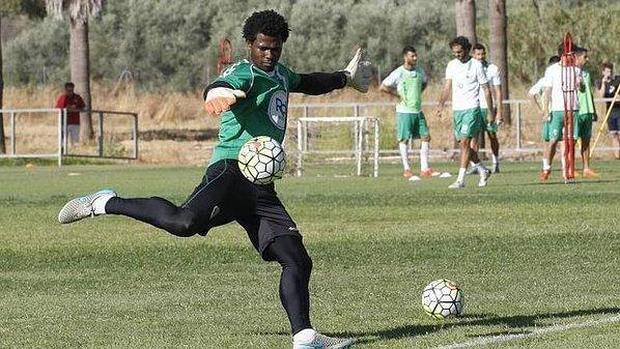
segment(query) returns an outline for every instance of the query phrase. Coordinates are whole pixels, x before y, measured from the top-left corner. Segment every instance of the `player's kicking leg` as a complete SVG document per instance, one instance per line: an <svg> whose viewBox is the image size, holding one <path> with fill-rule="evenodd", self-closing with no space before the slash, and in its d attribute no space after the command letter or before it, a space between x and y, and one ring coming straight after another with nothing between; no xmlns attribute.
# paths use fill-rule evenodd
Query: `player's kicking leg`
<svg viewBox="0 0 620 349"><path fill-rule="evenodd" d="M253 244L265 261L277 261L282 268L279 291L281 303L287 314L291 327L294 349L326 349L349 348L353 343L354 339L328 337L317 332L312 326L310 319L310 305L309 284L312 268L312 261L303 244L301 236L295 223L287 212L279 199L272 185L259 186L251 185L246 188L251 191L251 195L243 195L242 198L252 197L257 199L250 204L252 213L246 216L236 217L237 222L243 226Z"/></svg>
<svg viewBox="0 0 620 349"><path fill-rule="evenodd" d="M141 221L162 229L176 236L185 237L197 234L206 234L211 227L224 224L233 220L225 213L226 201L231 182L230 168L238 168L235 161L234 167L225 160L223 160L210 166L202 182L194 191L183 205L177 206L169 201L160 197L126 199L118 197L116 193L110 190L103 190L93 194L71 200L60 211L58 217L59 222L64 224L74 222L84 218L106 214L124 215Z"/></svg>

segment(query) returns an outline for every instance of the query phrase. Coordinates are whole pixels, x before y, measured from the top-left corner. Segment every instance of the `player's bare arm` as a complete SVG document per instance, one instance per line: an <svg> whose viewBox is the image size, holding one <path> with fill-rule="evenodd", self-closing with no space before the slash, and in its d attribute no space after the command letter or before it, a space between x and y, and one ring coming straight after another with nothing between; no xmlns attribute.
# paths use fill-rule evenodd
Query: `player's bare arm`
<svg viewBox="0 0 620 349"><path fill-rule="evenodd" d="M545 113L544 112L543 108L541 106L541 102L540 104L536 95L529 95L529 97L530 101L534 104L541 114Z"/></svg>
<svg viewBox="0 0 620 349"><path fill-rule="evenodd" d="M441 118L445 104L450 95L451 90L452 86L452 80L450 79L446 79L439 99L438 106L435 112L436 117Z"/></svg>
<svg viewBox="0 0 620 349"><path fill-rule="evenodd" d="M485 95L489 112L487 121L492 123L495 119L495 110L492 95L489 86L489 84L481 84L481 87Z"/></svg>
<svg viewBox="0 0 620 349"><path fill-rule="evenodd" d="M543 113L542 117L543 121L548 121L550 120L549 111L549 104L545 103L542 108ZM551 97L551 87L545 87L543 91L543 96L542 100L547 101L549 101Z"/></svg>
<svg viewBox="0 0 620 349"><path fill-rule="evenodd" d="M397 92L396 89L391 88L385 85L381 84L380 88L378 89L382 92L395 97L400 98L400 97Z"/></svg>
<svg viewBox="0 0 620 349"><path fill-rule="evenodd" d="M496 112L495 119L496 123L500 124L503 123L503 107L502 109L503 103L502 105L503 97L502 88L501 84L492 87L493 91L495 95L495 106Z"/></svg>

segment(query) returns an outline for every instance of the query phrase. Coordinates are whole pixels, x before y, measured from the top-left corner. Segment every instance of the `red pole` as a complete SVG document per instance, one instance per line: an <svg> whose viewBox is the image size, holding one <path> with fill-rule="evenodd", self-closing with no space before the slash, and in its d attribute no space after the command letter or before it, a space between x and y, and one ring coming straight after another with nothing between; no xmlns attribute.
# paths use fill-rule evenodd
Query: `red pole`
<svg viewBox="0 0 620 349"><path fill-rule="evenodd" d="M574 179L575 160L574 146L575 142L574 137L574 113L576 97L577 82L575 58L573 51L572 36L567 32L564 38L563 45L563 53L561 58L562 66L562 87L564 103L564 127L563 138L565 151L563 155L565 160L565 166L563 173L565 181L569 181Z"/></svg>

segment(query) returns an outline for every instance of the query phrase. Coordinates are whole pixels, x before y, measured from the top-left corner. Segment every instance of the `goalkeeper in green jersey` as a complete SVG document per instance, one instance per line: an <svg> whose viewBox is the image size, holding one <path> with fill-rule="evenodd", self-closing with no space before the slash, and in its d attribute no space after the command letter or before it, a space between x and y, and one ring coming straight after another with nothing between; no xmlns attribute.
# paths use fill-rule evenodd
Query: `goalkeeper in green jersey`
<svg viewBox="0 0 620 349"><path fill-rule="evenodd" d="M207 87L204 94L206 112L212 116L220 116L219 140L202 181L184 203L178 206L163 198L122 198L109 189L69 201L60 212L58 218L61 223L70 223L88 217L106 214L124 215L150 224L177 236L206 235L211 228L235 221L245 229L251 242L265 261L278 261L282 269L279 289L281 302L286 312L292 329L294 349L348 348L354 340L328 337L315 331L310 322L309 284L312 262L304 246L296 224L287 212L277 195L273 185L255 185L242 175L237 162L238 153L244 143L255 136L268 136L282 143L286 129L289 93L294 92L318 95L348 86L362 92L367 92L370 76L370 64L365 59L362 51L358 50L354 58L344 70L331 73L298 74L278 62L289 35L288 22L273 10L254 12L245 22L242 35L246 41L249 57L226 70L216 81ZM266 345L255 343L258 348Z"/></svg>

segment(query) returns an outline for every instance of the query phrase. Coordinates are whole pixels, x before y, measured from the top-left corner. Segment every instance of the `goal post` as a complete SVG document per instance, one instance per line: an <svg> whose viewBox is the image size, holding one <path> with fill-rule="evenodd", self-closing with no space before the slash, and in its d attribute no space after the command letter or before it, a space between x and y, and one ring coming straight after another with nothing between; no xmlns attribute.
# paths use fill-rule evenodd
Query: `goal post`
<svg viewBox="0 0 620 349"><path fill-rule="evenodd" d="M296 144L295 175L303 176L308 165L318 158L320 164L331 163L346 167L351 164L349 174L359 176L366 175L377 177L379 173L379 157L380 123L376 117L301 117L296 120ZM370 173L363 172L366 167L371 168Z"/></svg>

